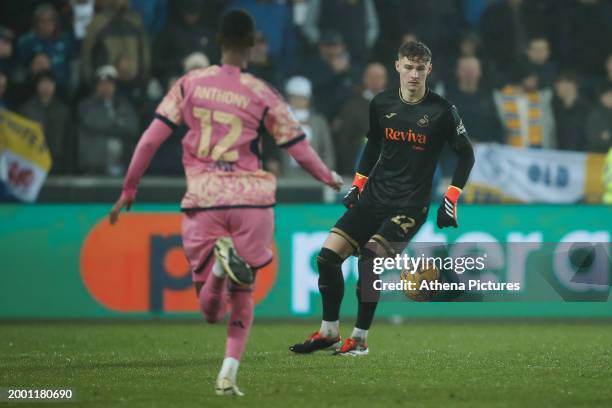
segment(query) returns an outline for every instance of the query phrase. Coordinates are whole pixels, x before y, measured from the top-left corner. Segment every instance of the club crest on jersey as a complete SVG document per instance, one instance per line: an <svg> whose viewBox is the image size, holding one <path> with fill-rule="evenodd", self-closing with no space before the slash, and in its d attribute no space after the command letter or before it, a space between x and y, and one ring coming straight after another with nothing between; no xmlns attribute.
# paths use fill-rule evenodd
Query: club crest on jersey
<svg viewBox="0 0 612 408"><path fill-rule="evenodd" d="M393 141L402 141L413 144L413 149L418 150L424 150L425 146L427 143L427 135L420 133L415 133L411 128L406 131L397 130L392 128L385 128L385 139Z"/></svg>
<svg viewBox="0 0 612 408"><path fill-rule="evenodd" d="M417 121L417 125L421 127L427 127L429 123L428 116L426 113L422 118Z"/></svg>

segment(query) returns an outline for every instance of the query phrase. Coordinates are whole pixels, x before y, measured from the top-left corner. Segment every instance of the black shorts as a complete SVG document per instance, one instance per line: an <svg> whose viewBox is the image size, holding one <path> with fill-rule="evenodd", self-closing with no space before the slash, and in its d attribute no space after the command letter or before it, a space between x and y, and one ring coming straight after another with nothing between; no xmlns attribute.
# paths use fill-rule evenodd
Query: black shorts
<svg viewBox="0 0 612 408"><path fill-rule="evenodd" d="M399 210L366 206L360 206L359 203L346 211L330 231L345 238L352 245L354 254L358 254L360 250L371 238L385 247L388 253L398 253L402 251L424 223L427 217L428 207L410 207Z"/></svg>

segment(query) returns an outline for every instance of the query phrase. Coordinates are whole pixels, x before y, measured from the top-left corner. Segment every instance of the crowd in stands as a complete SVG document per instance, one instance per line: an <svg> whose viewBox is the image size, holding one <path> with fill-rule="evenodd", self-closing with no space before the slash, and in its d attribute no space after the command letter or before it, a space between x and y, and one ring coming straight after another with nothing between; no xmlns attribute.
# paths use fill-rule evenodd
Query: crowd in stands
<svg viewBox="0 0 612 408"><path fill-rule="evenodd" d="M474 142L494 142L513 146L607 153L612 144L612 1L604 0L159 0L14 0L0 2L0 105L42 124L54 164L50 174L122 176L134 146L167 89L185 72L219 63L220 50L215 40L218 17L229 8L244 8L255 17L258 33L247 70L264 79L283 92L313 146L330 166L347 176L353 173L368 126L368 103L379 91L399 85L394 63L399 43L415 38L429 45L434 55L430 87L455 103ZM181 175L180 140L186 130L179 128L151 163L152 174ZM264 166L280 176L302 177L299 167L264 137Z"/></svg>

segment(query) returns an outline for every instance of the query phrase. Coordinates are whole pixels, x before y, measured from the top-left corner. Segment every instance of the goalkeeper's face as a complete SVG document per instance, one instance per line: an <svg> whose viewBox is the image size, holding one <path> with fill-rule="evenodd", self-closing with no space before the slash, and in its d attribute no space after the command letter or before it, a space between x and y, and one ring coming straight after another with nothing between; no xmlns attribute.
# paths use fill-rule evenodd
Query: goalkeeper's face
<svg viewBox="0 0 612 408"><path fill-rule="evenodd" d="M432 68L431 62L410 58L405 56L396 61L396 69L400 77L400 83L403 89L407 90L412 93L418 93L424 89L427 77L430 73Z"/></svg>

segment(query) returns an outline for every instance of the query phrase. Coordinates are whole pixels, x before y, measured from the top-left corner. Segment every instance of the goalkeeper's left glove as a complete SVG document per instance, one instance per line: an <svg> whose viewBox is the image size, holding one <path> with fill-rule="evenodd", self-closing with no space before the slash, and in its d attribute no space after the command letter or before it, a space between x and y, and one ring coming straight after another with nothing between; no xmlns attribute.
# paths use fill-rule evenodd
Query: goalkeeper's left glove
<svg viewBox="0 0 612 408"><path fill-rule="evenodd" d="M442 229L443 228L452 226L456 228L458 227L457 218L457 203L462 190L457 187L450 185L447 191L442 200L442 202L438 210L437 219L437 226Z"/></svg>
<svg viewBox="0 0 612 408"><path fill-rule="evenodd" d="M358 173L356 173L354 179L353 184L351 188L348 192L343 199L343 203L346 208L351 208L358 202L360 194L363 190L368 179L369 178Z"/></svg>

